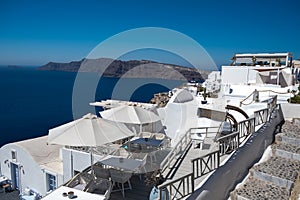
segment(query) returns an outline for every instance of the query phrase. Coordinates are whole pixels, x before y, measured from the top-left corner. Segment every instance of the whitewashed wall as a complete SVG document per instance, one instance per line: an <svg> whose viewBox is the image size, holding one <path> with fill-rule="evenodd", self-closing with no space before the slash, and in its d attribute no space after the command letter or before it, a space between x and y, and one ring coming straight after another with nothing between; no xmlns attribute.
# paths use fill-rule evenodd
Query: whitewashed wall
<svg viewBox="0 0 300 200"><path fill-rule="evenodd" d="M19 166L20 187L19 189L22 193L25 189L27 187L40 194L44 196L47 192L47 187L46 172L50 173L57 177L57 186L61 185L63 182L62 175L49 171L42 169L35 161L27 151L20 146L12 143L13 144L8 144L3 146L0 150L1 170L1 174L12 180L11 166L11 162ZM12 161L11 156L11 151L13 150L17 152L17 157L16 161ZM8 160L5 165L4 161Z"/></svg>
<svg viewBox="0 0 300 200"><path fill-rule="evenodd" d="M183 103L173 103L169 102L166 106L166 107L158 109L159 116L162 118L162 122L163 124L166 128L166 133L172 140L171 139L171 144L172 146L176 144L180 138L181 135L185 134L188 129L192 127L196 127L197 125L198 116L197 115L197 111L198 105L196 100L194 100L189 102Z"/></svg>
<svg viewBox="0 0 300 200"><path fill-rule="evenodd" d="M222 66L222 84L240 84L255 83L256 81L256 79L257 71L251 69L250 67L244 66L238 67L240 66Z"/></svg>
<svg viewBox="0 0 300 200"><path fill-rule="evenodd" d="M81 172L90 166L91 166L91 160L90 153L79 151L78 151L73 150L72 153L73 160L71 157L71 151L70 149L62 148L63 168L63 178L64 182L66 182L72 178L72 163L73 165L73 171L76 171ZM94 163L102 158L101 156L93 154L94 159Z"/></svg>

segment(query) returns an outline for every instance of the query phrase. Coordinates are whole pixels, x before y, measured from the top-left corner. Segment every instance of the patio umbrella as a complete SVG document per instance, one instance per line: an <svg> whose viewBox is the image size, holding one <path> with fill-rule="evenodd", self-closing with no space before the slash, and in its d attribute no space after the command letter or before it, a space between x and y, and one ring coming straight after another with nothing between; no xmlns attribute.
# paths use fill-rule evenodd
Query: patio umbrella
<svg viewBox="0 0 300 200"><path fill-rule="evenodd" d="M140 132L142 132L142 126L143 124L152 123L160 120L160 117L153 112L145 109L141 107L137 106L122 105L111 109L100 112L100 115L105 119L106 119L117 122L133 124L137 124L140 125Z"/></svg>
<svg viewBox="0 0 300 200"><path fill-rule="evenodd" d="M56 144L70 146L84 146L91 147L90 153L91 155L91 165L93 164L92 147L98 146L112 142L129 137L134 135L125 125L99 118L95 115L89 113L81 118L76 120L60 126L49 130L48 139L48 144Z"/></svg>

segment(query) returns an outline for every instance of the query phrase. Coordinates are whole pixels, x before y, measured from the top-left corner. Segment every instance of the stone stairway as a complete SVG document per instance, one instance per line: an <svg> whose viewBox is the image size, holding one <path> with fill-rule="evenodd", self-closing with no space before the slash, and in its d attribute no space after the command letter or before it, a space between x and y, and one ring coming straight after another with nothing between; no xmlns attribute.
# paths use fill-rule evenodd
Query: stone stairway
<svg viewBox="0 0 300 200"><path fill-rule="evenodd" d="M297 123L286 122L282 128L282 132L276 135L275 143L271 145L272 151L272 156L267 160L254 166L250 169L250 173L247 179L232 192L231 191L230 199L235 200L269 199L275 200L276 199L280 200L299 199L300 187L299 181L300 171L300 125L296 124Z"/></svg>

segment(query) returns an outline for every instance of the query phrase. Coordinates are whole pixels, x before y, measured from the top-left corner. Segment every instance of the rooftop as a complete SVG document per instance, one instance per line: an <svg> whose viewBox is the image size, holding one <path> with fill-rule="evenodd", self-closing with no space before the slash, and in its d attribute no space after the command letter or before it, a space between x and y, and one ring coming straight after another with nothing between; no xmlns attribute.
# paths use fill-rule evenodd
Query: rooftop
<svg viewBox="0 0 300 200"><path fill-rule="evenodd" d="M257 57L281 57L292 56L292 53L288 52L286 53L250 53L236 54L233 56L238 57L254 57L252 56Z"/></svg>
<svg viewBox="0 0 300 200"><path fill-rule="evenodd" d="M31 155L34 160L35 160L37 164L46 169L61 174L63 173L63 166L62 161L60 158L60 150L61 146L59 145L47 145L47 140L48 136L45 136L36 138L13 143L12 144L16 145L22 148L26 151L27 151L29 155ZM40 147L38 148L35 147Z"/></svg>

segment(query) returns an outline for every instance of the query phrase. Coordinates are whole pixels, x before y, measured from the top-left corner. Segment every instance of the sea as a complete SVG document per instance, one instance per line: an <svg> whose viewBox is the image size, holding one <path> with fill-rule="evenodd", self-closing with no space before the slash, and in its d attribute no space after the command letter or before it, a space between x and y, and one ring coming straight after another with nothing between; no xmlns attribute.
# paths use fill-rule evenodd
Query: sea
<svg viewBox="0 0 300 200"><path fill-rule="evenodd" d="M39 70L35 67L0 67L0 147L8 143L14 142L37 137L47 135L49 129L53 128L68 122L74 120L72 106L73 88L77 73L73 72L51 71L47 71ZM171 80L122 78L121 84L119 84L121 79L115 78L99 77L99 84L91 102L104 100L112 98L122 100L128 100L140 102L149 102L152 97L157 93L170 91L169 90L182 84L182 81ZM86 111L86 113L90 112L99 115L100 108L96 107L90 107ZM133 91L130 91L130 99L126 90L127 85L136 86L130 88L137 88ZM87 79L91 76L96 76L98 74L86 73ZM115 89L117 84L119 88L117 94Z"/></svg>

